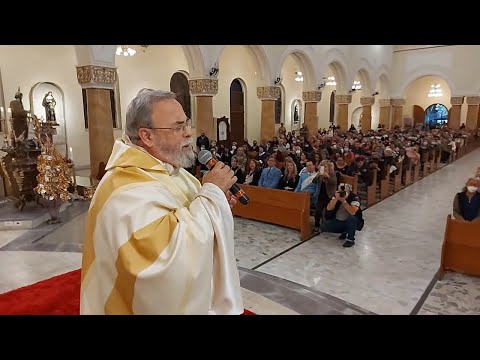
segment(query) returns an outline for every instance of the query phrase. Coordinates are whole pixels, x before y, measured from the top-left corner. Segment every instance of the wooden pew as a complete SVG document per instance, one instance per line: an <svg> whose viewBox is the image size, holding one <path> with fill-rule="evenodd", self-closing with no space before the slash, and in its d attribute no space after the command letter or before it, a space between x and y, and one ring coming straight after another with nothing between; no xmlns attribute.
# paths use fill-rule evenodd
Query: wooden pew
<svg viewBox="0 0 480 360"><path fill-rule="evenodd" d="M432 173L436 171L436 155L437 153L435 149L434 149L430 158L430 173Z"/></svg>
<svg viewBox="0 0 480 360"><path fill-rule="evenodd" d="M418 165L414 165L413 178L413 182L415 182L419 180L421 163L416 164Z"/></svg>
<svg viewBox="0 0 480 360"><path fill-rule="evenodd" d="M429 166L430 168L429 153L427 152L423 154L421 159L421 163L423 163L423 165L422 178L423 178L429 175Z"/></svg>
<svg viewBox="0 0 480 360"><path fill-rule="evenodd" d="M480 276L480 222L470 222L455 220L448 214L446 225L441 257L440 276L441 280L447 270L474 276Z"/></svg>
<svg viewBox="0 0 480 360"><path fill-rule="evenodd" d="M382 175L382 178L380 182L380 201L383 200L389 196L390 196L390 175L389 170L390 166L386 166L384 171Z"/></svg>
<svg viewBox="0 0 480 360"><path fill-rule="evenodd" d="M300 230L300 240L305 240L311 236L312 232L310 220L310 194L301 192L291 192L283 190L264 188L256 186L238 185L243 189L250 199L250 203L246 205L238 204L233 207L233 215L248 219L256 220Z"/></svg>
<svg viewBox="0 0 480 360"><path fill-rule="evenodd" d="M377 169L373 169L372 172L372 185L368 186L367 189L367 207L369 207L377 203L376 191L377 185Z"/></svg>
<svg viewBox="0 0 480 360"><path fill-rule="evenodd" d="M405 187L411 185L412 181L412 168L413 164L411 160L407 158L403 161L408 161L408 166L406 170L405 171Z"/></svg>
<svg viewBox="0 0 480 360"><path fill-rule="evenodd" d="M393 193L395 193L401 190L401 183L403 172L403 162L398 162L394 165L397 167L398 171L397 175L395 175L394 182L394 186ZM405 159L402 161L406 161L406 156Z"/></svg>

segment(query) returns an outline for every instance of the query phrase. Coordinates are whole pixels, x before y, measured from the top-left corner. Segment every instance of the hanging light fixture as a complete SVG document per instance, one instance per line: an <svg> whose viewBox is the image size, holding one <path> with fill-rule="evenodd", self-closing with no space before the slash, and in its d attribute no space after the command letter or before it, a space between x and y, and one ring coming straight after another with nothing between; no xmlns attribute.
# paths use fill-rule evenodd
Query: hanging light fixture
<svg viewBox="0 0 480 360"><path fill-rule="evenodd" d="M331 76L327 78L327 80L326 85L329 86L336 86L337 84L335 80L335 77L333 76Z"/></svg>
<svg viewBox="0 0 480 360"><path fill-rule="evenodd" d="M303 79L304 81L302 74L303 76L302 72L298 71L299 72L295 72L296 78L295 76L295 81L299 82L303 82Z"/></svg>
<svg viewBox="0 0 480 360"><path fill-rule="evenodd" d="M116 50L116 55L121 56L121 55L126 56L131 56L135 55L136 52L137 51L131 48L126 45L119 45Z"/></svg>
<svg viewBox="0 0 480 360"><path fill-rule="evenodd" d="M439 97L443 96L443 94L442 90L440 86L440 84L433 84L435 85L431 85L428 95L428 97Z"/></svg>
<svg viewBox="0 0 480 360"><path fill-rule="evenodd" d="M357 90L361 90L361 86L360 81L354 81L352 86L352 90L354 91Z"/></svg>

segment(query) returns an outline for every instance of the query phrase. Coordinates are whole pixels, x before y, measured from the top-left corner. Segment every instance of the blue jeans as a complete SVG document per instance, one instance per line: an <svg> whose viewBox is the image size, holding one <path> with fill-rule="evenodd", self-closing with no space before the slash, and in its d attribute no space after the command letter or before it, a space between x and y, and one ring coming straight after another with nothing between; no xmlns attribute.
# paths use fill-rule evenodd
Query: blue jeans
<svg viewBox="0 0 480 360"><path fill-rule="evenodd" d="M343 221L335 219L328 220L319 225L322 232L339 233L347 233L347 239L354 241L355 239L355 234L357 227L357 218L351 214L347 219Z"/></svg>

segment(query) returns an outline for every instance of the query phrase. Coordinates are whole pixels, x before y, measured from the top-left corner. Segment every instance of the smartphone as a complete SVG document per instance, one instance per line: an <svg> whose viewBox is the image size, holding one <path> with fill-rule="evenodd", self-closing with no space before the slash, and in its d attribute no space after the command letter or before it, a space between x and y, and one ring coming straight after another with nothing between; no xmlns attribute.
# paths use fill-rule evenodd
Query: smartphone
<svg viewBox="0 0 480 360"><path fill-rule="evenodd" d="M320 166L320 167L319 171L320 175L324 175L325 170L325 166Z"/></svg>

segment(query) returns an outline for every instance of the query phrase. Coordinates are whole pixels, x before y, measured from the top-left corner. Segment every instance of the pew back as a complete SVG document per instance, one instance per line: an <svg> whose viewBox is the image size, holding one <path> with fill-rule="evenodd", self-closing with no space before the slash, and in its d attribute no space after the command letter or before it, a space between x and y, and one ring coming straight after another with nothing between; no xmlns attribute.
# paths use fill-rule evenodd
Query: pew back
<svg viewBox="0 0 480 360"><path fill-rule="evenodd" d="M250 199L250 203L245 206L241 204L237 204L233 210L233 215L248 219L256 220L300 230L300 237L302 241L310 237L312 233L310 218L310 194L299 192L291 192L283 190L264 188L246 185L238 185L243 189Z"/></svg>

